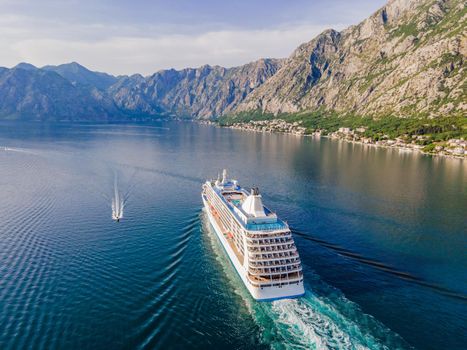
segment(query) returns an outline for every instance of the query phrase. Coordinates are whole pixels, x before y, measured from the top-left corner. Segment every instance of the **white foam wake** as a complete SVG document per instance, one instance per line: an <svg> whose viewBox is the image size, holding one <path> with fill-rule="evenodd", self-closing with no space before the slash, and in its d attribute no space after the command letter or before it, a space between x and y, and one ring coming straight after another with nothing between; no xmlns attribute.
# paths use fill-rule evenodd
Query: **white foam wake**
<svg viewBox="0 0 467 350"><path fill-rule="evenodd" d="M112 219L115 220L119 220L124 217L123 216L124 203L124 199L120 194L118 187L117 175L115 175L114 180L114 195L112 199Z"/></svg>
<svg viewBox="0 0 467 350"><path fill-rule="evenodd" d="M292 300L282 300L271 303L256 304L252 314L255 320L262 327L264 341L270 344L272 349L403 349L409 346L396 334L372 317L362 312L358 305L345 298L342 294L330 290L330 296L319 296L314 294L308 286L304 297Z"/></svg>
<svg viewBox="0 0 467 350"><path fill-rule="evenodd" d="M260 328L262 341L273 349L350 349L354 350L373 349L401 349L409 347L400 337L371 316L363 313L359 306L346 298L341 292L323 282L314 272L310 271L304 276L311 282L305 285L306 293L304 297L297 299L268 302L257 302L253 300L232 267L210 228L208 221L204 212L201 217L204 230L208 232L214 250L231 285L229 287L233 293L240 295L249 313ZM320 290L319 294L312 291L315 289Z"/></svg>
<svg viewBox="0 0 467 350"><path fill-rule="evenodd" d="M312 348L319 349L368 349L353 338L342 329L330 318L314 308L304 300L284 300L273 302L271 310L274 315L273 319L280 336L286 341L280 345L284 345L287 348L293 349L299 348L308 349Z"/></svg>
<svg viewBox="0 0 467 350"><path fill-rule="evenodd" d="M0 149L1 151L10 152L14 152L30 154L36 154L36 153L28 149L12 147L2 146Z"/></svg>

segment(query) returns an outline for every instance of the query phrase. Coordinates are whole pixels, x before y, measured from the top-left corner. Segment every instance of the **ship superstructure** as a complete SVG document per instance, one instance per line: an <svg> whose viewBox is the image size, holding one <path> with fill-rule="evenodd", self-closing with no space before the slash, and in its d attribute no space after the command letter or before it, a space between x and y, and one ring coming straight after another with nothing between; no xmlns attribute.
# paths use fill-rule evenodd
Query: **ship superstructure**
<svg viewBox="0 0 467 350"><path fill-rule="evenodd" d="M304 294L303 275L300 258L288 225L278 218L276 214L263 205L261 195L258 188L252 188L249 192L240 186L237 181L228 179L226 170L224 170L221 178L206 182L203 186L202 197L210 222L236 270L242 279L246 287L254 298L258 300L270 300L297 297Z"/></svg>

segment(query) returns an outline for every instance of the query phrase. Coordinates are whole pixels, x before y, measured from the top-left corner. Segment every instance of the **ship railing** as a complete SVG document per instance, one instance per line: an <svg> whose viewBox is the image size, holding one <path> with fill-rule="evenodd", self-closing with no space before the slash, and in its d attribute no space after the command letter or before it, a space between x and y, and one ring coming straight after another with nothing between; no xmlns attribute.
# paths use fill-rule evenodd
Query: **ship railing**
<svg viewBox="0 0 467 350"><path fill-rule="evenodd" d="M296 249L296 248L294 244L277 244L279 245L259 246L248 246L250 252L281 252L292 251Z"/></svg>
<svg viewBox="0 0 467 350"><path fill-rule="evenodd" d="M288 254L297 252L297 248L294 246L290 247L283 247L271 249L259 248L254 248L248 247L248 252L251 254L255 255L274 254Z"/></svg>
<svg viewBox="0 0 467 350"><path fill-rule="evenodd" d="M234 206L230 204L224 196L221 191L213 187L211 187L213 191L217 196L221 202L227 209L240 226L244 229L247 235L251 235L264 236L265 234L269 234L273 232L278 233L284 232L290 234L290 230L287 224L283 221L279 219L275 223L255 224L248 224L234 211Z"/></svg>
<svg viewBox="0 0 467 350"><path fill-rule="evenodd" d="M290 262L289 264L279 265L259 266L249 266L249 269L260 270L268 269L269 270L282 270L284 271L300 267L301 265L300 263L296 262Z"/></svg>
<svg viewBox="0 0 467 350"><path fill-rule="evenodd" d="M272 276L268 275L259 276L251 275L249 273L248 278L251 280L255 282L265 283L282 282L289 282L293 281L295 282L301 280L303 275L301 272L295 272L293 273L288 275L287 273L283 274L275 275Z"/></svg>
<svg viewBox="0 0 467 350"><path fill-rule="evenodd" d="M274 273L268 272L249 272L249 275L252 276L260 276L264 278L265 276L274 278L279 276L282 275L282 276L288 273L291 274L301 273L303 271L299 269L295 269L297 270L286 271ZM281 278L285 279L285 277L283 277Z"/></svg>
<svg viewBox="0 0 467 350"><path fill-rule="evenodd" d="M278 260L256 261L249 260L249 267L252 268L274 267L285 266L293 265L297 264L301 264L301 262L299 258L295 258L282 260Z"/></svg>
<svg viewBox="0 0 467 350"><path fill-rule="evenodd" d="M290 275L298 273L302 271L301 269L295 269L290 271L272 272L255 272L249 271L250 276L259 277L265 278L266 276L270 279L274 280L280 276L282 276L282 278L280 279L286 280L290 278L294 278L298 276L287 277L283 277L288 274Z"/></svg>
<svg viewBox="0 0 467 350"><path fill-rule="evenodd" d="M249 260L249 265L254 268L273 267L286 266L294 264L301 264L301 260L297 257L295 258L279 259L257 260Z"/></svg>
<svg viewBox="0 0 467 350"><path fill-rule="evenodd" d="M282 286L293 285L298 285L303 282L303 278L302 278L291 281L281 281L277 282L277 281L258 284L249 280L248 281L253 287L262 289L270 287L277 287L281 288Z"/></svg>
<svg viewBox="0 0 467 350"><path fill-rule="evenodd" d="M298 253L296 249L297 248L295 248L290 250L283 252L285 251L277 252L249 252L249 257L253 259L263 259L261 258L268 259L282 259L294 257L298 257Z"/></svg>
<svg viewBox="0 0 467 350"><path fill-rule="evenodd" d="M269 274L282 273L301 270L301 265L294 264L286 267L280 266L276 267L264 268L249 268L248 272L252 273L259 274Z"/></svg>
<svg viewBox="0 0 467 350"><path fill-rule="evenodd" d="M251 239L247 238L247 243L250 245L255 246L259 245L260 246L270 245L285 244L289 244L294 242L291 236L290 237L282 238L273 238L255 239Z"/></svg>
<svg viewBox="0 0 467 350"><path fill-rule="evenodd" d="M255 275L258 274L277 274L286 273L297 272L302 270L301 265L293 265L285 267L267 268L260 268L262 269L256 268L250 268L249 271L250 273Z"/></svg>
<svg viewBox="0 0 467 350"><path fill-rule="evenodd" d="M271 230L273 231L259 231L262 233L253 233L250 231L246 231L246 234L247 238L258 239L262 239L266 237L291 237L291 233L289 229L285 230L277 231Z"/></svg>
<svg viewBox="0 0 467 350"><path fill-rule="evenodd" d="M248 268L249 270L253 269L257 270L258 269L269 269L277 269L286 267L287 268L293 268L297 266L301 266L301 263L296 261L286 264L281 264L265 266L253 266L250 264L249 263Z"/></svg>
<svg viewBox="0 0 467 350"><path fill-rule="evenodd" d="M257 260L282 259L288 259L292 258L299 257L298 253L295 249L295 251L289 251L286 253L275 253L255 252L248 252L249 254L249 258L253 260Z"/></svg>
<svg viewBox="0 0 467 350"><path fill-rule="evenodd" d="M269 258L258 258L249 256L249 261L254 262L268 262L279 261L281 265L289 264L290 261L292 261L292 259L299 259L299 256L297 255L293 256L285 257Z"/></svg>

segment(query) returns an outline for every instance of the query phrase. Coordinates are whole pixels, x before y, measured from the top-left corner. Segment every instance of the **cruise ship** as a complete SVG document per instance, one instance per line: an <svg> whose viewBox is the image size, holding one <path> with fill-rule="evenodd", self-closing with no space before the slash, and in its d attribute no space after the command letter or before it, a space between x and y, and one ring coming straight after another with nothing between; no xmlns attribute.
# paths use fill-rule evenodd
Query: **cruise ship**
<svg viewBox="0 0 467 350"><path fill-rule="evenodd" d="M252 188L249 192L240 186L236 180L227 179L227 171L223 170L222 177L215 180L206 181L203 186L202 195L203 202L210 222L217 236L246 287L254 299L264 301L298 297L304 294L303 275L300 258L288 225L278 218L276 214L263 205L261 195L258 188Z"/></svg>

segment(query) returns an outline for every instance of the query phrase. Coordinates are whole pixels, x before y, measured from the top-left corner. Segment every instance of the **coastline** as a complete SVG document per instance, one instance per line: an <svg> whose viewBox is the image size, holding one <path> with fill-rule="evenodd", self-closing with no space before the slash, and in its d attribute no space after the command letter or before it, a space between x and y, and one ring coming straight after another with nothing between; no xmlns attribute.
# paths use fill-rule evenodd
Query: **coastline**
<svg viewBox="0 0 467 350"><path fill-rule="evenodd" d="M282 120L274 120L281 128L275 129L267 125L272 121L265 121L245 123L237 123L230 125L220 125L219 123L210 121L203 121L200 123L244 131L260 133L279 134L283 134L307 137L322 137L334 140L338 140L360 145L378 148L395 149L403 151L412 152L430 156L435 156L452 159L463 160L467 158L467 143L464 139L455 140L463 150L464 154L456 154L451 152L447 153L444 148L430 152L423 151L424 146L417 144L413 141L410 143L404 143L399 139L394 140L388 139L375 141L365 137L361 137L354 131L347 128L340 128L338 131L325 134L321 131L316 131L311 133L307 133L305 128L300 126L298 122L292 123L288 123Z"/></svg>

